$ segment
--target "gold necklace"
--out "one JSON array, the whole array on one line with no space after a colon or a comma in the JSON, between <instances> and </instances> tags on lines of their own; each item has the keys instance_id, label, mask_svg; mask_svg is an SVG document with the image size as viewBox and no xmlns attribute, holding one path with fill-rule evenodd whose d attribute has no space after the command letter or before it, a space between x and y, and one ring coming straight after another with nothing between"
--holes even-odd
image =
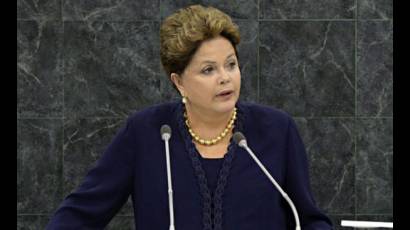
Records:
<instances>
[{"instance_id":1,"label":"gold necklace","mask_svg":"<svg viewBox=\"0 0 410 230\"><path fill-rule=\"evenodd\" d=\"M234 122L236 119L237 109L236 106L230 120L225 128L217 137L207 140L204 139L200 137L192 130L186 111L184 112L185 122L188 128L188 130L193 140L200 144L210 146L210 145L214 145L223 139L227 134L234 126Z\"/></svg>"}]
</instances>

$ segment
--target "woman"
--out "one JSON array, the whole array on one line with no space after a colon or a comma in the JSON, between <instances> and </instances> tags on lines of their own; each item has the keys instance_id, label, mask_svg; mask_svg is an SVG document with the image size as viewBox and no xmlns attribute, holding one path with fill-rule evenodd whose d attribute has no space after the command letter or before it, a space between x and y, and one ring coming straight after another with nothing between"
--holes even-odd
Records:
<instances>
[{"instance_id":1,"label":"woman","mask_svg":"<svg viewBox=\"0 0 410 230\"><path fill-rule=\"evenodd\" d=\"M131 195L133 203L135 224L135 229L167 229L173 221L177 230L217 229L234 230L295 229L295 221L292 211L281 195L246 151L235 144L232 137L235 132L240 131L247 137L248 144L273 177L293 201L298 212L302 229L332 229L331 222L316 206L309 187L308 164L304 147L293 120L285 113L270 107L238 101L240 93L241 77L236 47L240 40L238 28L226 14L214 8L195 5L180 10L165 19L160 29L161 62L174 87L180 94L183 100L153 106L130 116L126 124L117 134L95 166L87 175L78 189L64 199L46 229L103 229ZM173 129L169 144L172 185L172 197L168 193L167 168L164 144L160 134L160 128L166 123Z\"/></svg>"}]
</instances>

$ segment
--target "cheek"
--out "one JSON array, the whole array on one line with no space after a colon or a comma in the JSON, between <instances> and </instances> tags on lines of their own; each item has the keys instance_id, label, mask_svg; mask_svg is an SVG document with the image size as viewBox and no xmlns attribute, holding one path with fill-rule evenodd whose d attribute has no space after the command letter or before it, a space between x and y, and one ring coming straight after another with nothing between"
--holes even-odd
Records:
<instances>
[{"instance_id":1,"label":"cheek","mask_svg":"<svg viewBox=\"0 0 410 230\"><path fill-rule=\"evenodd\" d=\"M198 99L203 100L207 99L206 100L210 98L210 96L214 95L214 85L209 80L207 81L200 81L192 82L191 86L190 84L190 89L191 95Z\"/></svg>"},{"instance_id":2,"label":"cheek","mask_svg":"<svg viewBox=\"0 0 410 230\"><path fill-rule=\"evenodd\" d=\"M241 74L238 70L238 73L234 75L233 81L234 79L234 84L239 87L241 83Z\"/></svg>"}]
</instances>

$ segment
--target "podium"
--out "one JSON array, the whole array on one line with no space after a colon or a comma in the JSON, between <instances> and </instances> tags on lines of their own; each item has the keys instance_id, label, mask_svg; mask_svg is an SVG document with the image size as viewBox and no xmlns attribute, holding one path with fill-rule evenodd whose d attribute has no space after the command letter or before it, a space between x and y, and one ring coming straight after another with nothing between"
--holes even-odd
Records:
<instances>
[{"instance_id":1,"label":"podium","mask_svg":"<svg viewBox=\"0 0 410 230\"><path fill-rule=\"evenodd\" d=\"M341 226L344 227L364 228L389 228L393 229L393 222L385 222L367 221L358 221L346 220L342 220L341 222Z\"/></svg>"}]
</instances>

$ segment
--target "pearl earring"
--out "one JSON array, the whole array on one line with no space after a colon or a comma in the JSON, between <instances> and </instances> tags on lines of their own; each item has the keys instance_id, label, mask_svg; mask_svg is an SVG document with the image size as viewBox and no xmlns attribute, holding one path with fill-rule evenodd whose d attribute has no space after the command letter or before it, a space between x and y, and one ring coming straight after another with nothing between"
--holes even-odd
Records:
<instances>
[{"instance_id":1,"label":"pearl earring","mask_svg":"<svg viewBox=\"0 0 410 230\"><path fill-rule=\"evenodd\" d=\"M185 104L187 103L187 97L186 96L182 96L182 103Z\"/></svg>"}]
</instances>

